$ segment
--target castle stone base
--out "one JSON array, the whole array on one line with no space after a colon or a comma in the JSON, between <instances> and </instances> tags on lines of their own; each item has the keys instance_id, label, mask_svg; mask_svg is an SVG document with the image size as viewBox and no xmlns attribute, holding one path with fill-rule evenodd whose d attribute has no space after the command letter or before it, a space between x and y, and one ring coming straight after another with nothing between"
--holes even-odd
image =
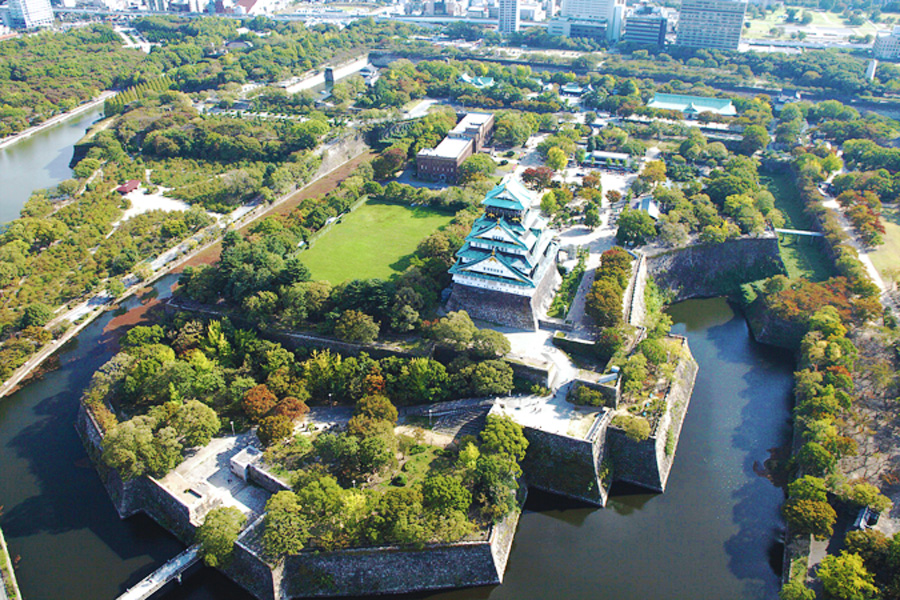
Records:
<instances>
[{"instance_id":1,"label":"castle stone base","mask_svg":"<svg viewBox=\"0 0 900 600\"><path fill-rule=\"evenodd\" d=\"M550 264L532 296L524 296L469 286L455 282L452 285L450 298L447 306L449 311L465 310L471 318L478 319L501 325L524 329L537 330L539 317L543 315L552 300L553 293L562 281L555 264Z\"/></svg>"}]
</instances>

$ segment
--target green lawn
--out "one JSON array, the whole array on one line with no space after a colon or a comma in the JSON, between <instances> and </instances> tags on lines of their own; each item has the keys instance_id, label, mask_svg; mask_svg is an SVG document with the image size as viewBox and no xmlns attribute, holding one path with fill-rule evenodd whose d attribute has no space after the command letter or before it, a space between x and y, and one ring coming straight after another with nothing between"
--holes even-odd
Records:
<instances>
[{"instance_id":1,"label":"green lawn","mask_svg":"<svg viewBox=\"0 0 900 600\"><path fill-rule=\"evenodd\" d=\"M427 208L369 202L346 215L327 232L315 241L310 249L302 253L303 261L309 269L314 280L326 280L335 285L351 279L379 278L386 279L405 270L420 241L452 220L454 215Z\"/></svg>"},{"instance_id":2,"label":"green lawn","mask_svg":"<svg viewBox=\"0 0 900 600\"><path fill-rule=\"evenodd\" d=\"M886 231L883 244L874 251L868 253L875 267L886 281L894 279L892 275L900 269L900 209L893 207L883 207L882 216Z\"/></svg>"},{"instance_id":3,"label":"green lawn","mask_svg":"<svg viewBox=\"0 0 900 600\"><path fill-rule=\"evenodd\" d=\"M867 19L864 24L857 26L849 26L840 15L827 11L798 8L797 21L788 24L784 19L786 12L784 8L780 8L771 13L766 13L765 19L746 19L750 26L744 29L743 37L756 38L766 38L773 37L769 32L772 28L789 26L804 27L799 21L804 11L811 12L814 21L807 27L817 26L821 27L853 29L856 35L875 34L879 27ZM890 29L891 25L882 23L881 29Z\"/></svg>"},{"instance_id":4,"label":"green lawn","mask_svg":"<svg viewBox=\"0 0 900 600\"><path fill-rule=\"evenodd\" d=\"M789 277L794 278L804 277L812 281L824 281L834 274L830 263L820 247L820 240L791 237L787 237L779 243L781 255L787 269ZM775 207L781 211L785 218L784 228L789 229L808 230L812 229L811 219L803 210L796 185L788 173L775 173L762 176L761 180L775 197Z\"/></svg>"}]
</instances>

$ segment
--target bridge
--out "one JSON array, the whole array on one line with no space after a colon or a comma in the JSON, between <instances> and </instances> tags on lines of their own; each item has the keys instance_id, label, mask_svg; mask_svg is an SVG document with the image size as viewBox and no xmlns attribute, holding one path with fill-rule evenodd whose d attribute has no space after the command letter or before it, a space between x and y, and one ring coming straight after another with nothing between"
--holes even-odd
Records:
<instances>
[{"instance_id":1,"label":"bridge","mask_svg":"<svg viewBox=\"0 0 900 600\"><path fill-rule=\"evenodd\" d=\"M774 230L777 234L798 236L799 237L824 237L824 234L820 232L804 230L784 229L775 228Z\"/></svg>"},{"instance_id":2,"label":"bridge","mask_svg":"<svg viewBox=\"0 0 900 600\"><path fill-rule=\"evenodd\" d=\"M129 589L123 594L119 596L117 600L147 600L171 581L176 580L180 583L182 576L186 570L199 562L199 546L193 545L167 562L136 585Z\"/></svg>"}]
</instances>

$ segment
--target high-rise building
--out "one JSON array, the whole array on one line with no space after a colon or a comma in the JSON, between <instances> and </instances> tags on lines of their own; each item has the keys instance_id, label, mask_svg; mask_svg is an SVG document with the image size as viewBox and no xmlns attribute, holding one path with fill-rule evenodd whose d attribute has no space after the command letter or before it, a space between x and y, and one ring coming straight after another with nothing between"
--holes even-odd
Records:
<instances>
[{"instance_id":1,"label":"high-rise building","mask_svg":"<svg viewBox=\"0 0 900 600\"><path fill-rule=\"evenodd\" d=\"M731 50L738 50L747 5L745 0L682 0L676 41L678 45L697 48Z\"/></svg>"},{"instance_id":2,"label":"high-rise building","mask_svg":"<svg viewBox=\"0 0 900 600\"><path fill-rule=\"evenodd\" d=\"M9 15L13 28L31 29L38 27L47 27L52 25L53 21L53 12L49 0L9 0Z\"/></svg>"},{"instance_id":3,"label":"high-rise building","mask_svg":"<svg viewBox=\"0 0 900 600\"><path fill-rule=\"evenodd\" d=\"M873 49L873 53L876 58L883 59L895 59L900 57L900 27L894 27L890 34L882 35L878 35L875 39Z\"/></svg>"},{"instance_id":4,"label":"high-rise building","mask_svg":"<svg viewBox=\"0 0 900 600\"><path fill-rule=\"evenodd\" d=\"M631 9L625 16L623 38L624 42L646 45L653 45L662 46L665 42L665 37L669 23L665 9L657 6L639 5Z\"/></svg>"},{"instance_id":5,"label":"high-rise building","mask_svg":"<svg viewBox=\"0 0 900 600\"><path fill-rule=\"evenodd\" d=\"M558 35L568 37L604 38L612 42L618 41L620 36L625 5L625 0L563 0L560 16L553 19L548 26L548 32L552 35Z\"/></svg>"},{"instance_id":6,"label":"high-rise building","mask_svg":"<svg viewBox=\"0 0 900 600\"><path fill-rule=\"evenodd\" d=\"M499 33L507 33L518 32L520 25L520 21L519 0L499 0L498 29Z\"/></svg>"}]
</instances>

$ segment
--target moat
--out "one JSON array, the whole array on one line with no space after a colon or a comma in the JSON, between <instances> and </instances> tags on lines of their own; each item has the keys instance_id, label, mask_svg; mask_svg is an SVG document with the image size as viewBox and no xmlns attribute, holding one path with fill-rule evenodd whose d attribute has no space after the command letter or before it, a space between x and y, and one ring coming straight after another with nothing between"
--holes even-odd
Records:
<instances>
[{"instance_id":1,"label":"moat","mask_svg":"<svg viewBox=\"0 0 900 600\"><path fill-rule=\"evenodd\" d=\"M615 598L775 598L778 584L781 491L759 474L770 450L788 441L792 361L790 355L752 342L743 319L723 299L687 301L671 308L676 333L687 335L700 370L665 495L634 495L635 490L616 489L606 510L582 508L533 492L520 523L503 586L429 595L433 598L543 598L548 596ZM18 571L22 592L29 598L113 598L180 550L178 542L146 517L119 520L73 428L78 399L92 372L112 355L116 327L137 318L134 312L115 318L109 313L89 326L60 358L61 368L0 403L0 459L5 469L0 485L1 525L6 533L13 554L22 556ZM242 590L211 569L205 569L160 598L250 598ZM156 287L164 295L173 278L166 278Z\"/></svg>"}]
</instances>

